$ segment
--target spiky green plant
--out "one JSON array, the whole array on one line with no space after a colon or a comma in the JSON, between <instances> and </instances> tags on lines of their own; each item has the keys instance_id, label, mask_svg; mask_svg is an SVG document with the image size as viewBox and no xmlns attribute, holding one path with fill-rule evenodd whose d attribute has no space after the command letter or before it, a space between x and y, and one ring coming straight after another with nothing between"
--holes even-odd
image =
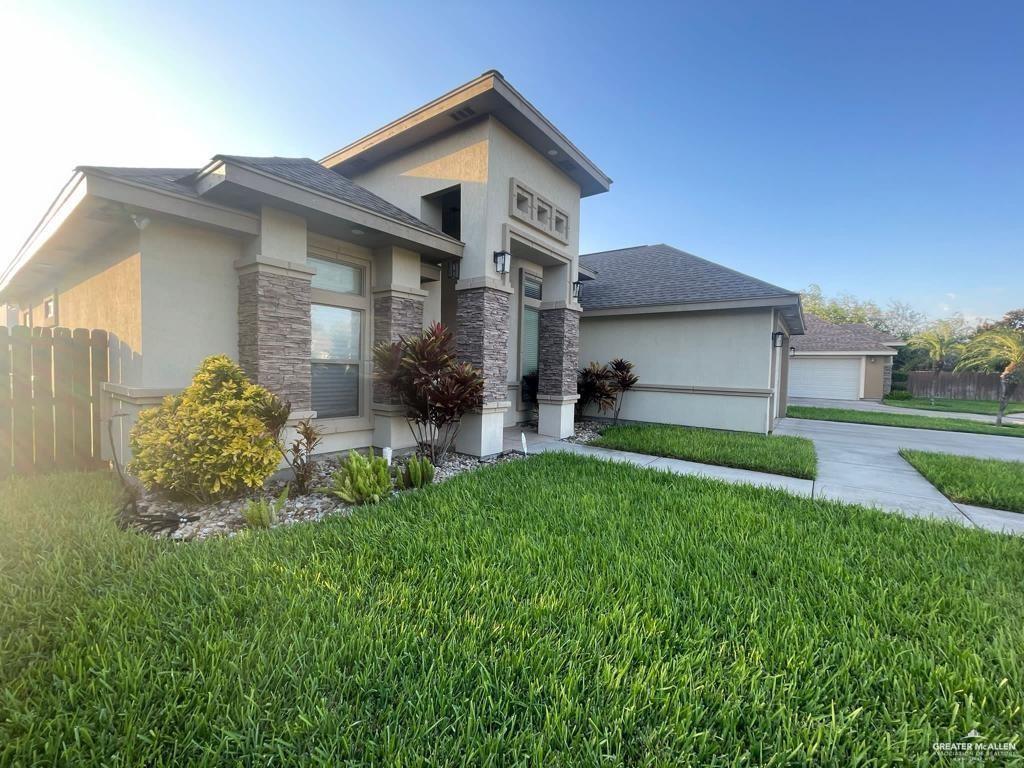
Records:
<instances>
[{"instance_id":1,"label":"spiky green plant","mask_svg":"<svg viewBox=\"0 0 1024 768\"><path fill-rule=\"evenodd\" d=\"M435 468L428 458L413 455L405 466L398 469L396 473L396 484L402 489L421 488L432 483L435 475Z\"/></svg>"},{"instance_id":2,"label":"spiky green plant","mask_svg":"<svg viewBox=\"0 0 1024 768\"><path fill-rule=\"evenodd\" d=\"M274 500L263 498L249 500L243 508L242 513L249 527L258 528L268 528L277 523L281 512L286 504L289 493L289 487L288 484Z\"/></svg>"},{"instance_id":3,"label":"spiky green plant","mask_svg":"<svg viewBox=\"0 0 1024 768\"><path fill-rule=\"evenodd\" d=\"M333 474L330 486L323 491L352 504L377 503L391 494L392 482L387 463L383 457L375 456L372 449L367 457L353 450Z\"/></svg>"},{"instance_id":4,"label":"spiky green plant","mask_svg":"<svg viewBox=\"0 0 1024 768\"><path fill-rule=\"evenodd\" d=\"M908 344L911 348L923 351L927 356L933 370L937 372L942 370L947 361L961 353L964 347L960 333L955 324L947 320L943 320L936 323L931 327L916 334L910 338Z\"/></svg>"}]
</instances>

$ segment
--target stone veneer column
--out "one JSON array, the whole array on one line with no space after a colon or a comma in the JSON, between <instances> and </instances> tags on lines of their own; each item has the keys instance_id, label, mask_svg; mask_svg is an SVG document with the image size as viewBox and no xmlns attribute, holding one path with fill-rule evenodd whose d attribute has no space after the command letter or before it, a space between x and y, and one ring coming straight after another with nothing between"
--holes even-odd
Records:
<instances>
[{"instance_id":1,"label":"stone veneer column","mask_svg":"<svg viewBox=\"0 0 1024 768\"><path fill-rule=\"evenodd\" d=\"M310 347L311 343L310 280L313 270L304 265L256 256L235 263L239 273L238 292L238 344L240 365L251 379L290 403L293 416L309 414L311 403Z\"/></svg>"},{"instance_id":2,"label":"stone veneer column","mask_svg":"<svg viewBox=\"0 0 1024 768\"><path fill-rule=\"evenodd\" d=\"M421 333L423 324L423 299L401 295L391 291L386 291L374 296L373 305L374 334L373 336L374 346L381 343L398 341L401 336L408 336ZM385 383L374 380L374 404L392 405L400 403L398 398L390 394Z\"/></svg>"},{"instance_id":3,"label":"stone veneer column","mask_svg":"<svg viewBox=\"0 0 1024 768\"><path fill-rule=\"evenodd\" d=\"M512 405L508 400L508 351L510 320L510 292L507 288L484 284L476 286L472 285L457 289L457 325L456 344L458 357L483 371L484 385L483 406L478 413L468 414L462 419L457 447L460 452L478 456L485 456L501 453L503 444L504 412Z\"/></svg>"},{"instance_id":4,"label":"stone veneer column","mask_svg":"<svg viewBox=\"0 0 1024 768\"><path fill-rule=\"evenodd\" d=\"M562 305L545 308L542 304L539 327L538 395L538 432L542 435L563 438L571 436L574 432L574 407L579 398L577 391L577 374L579 350L579 330L580 310L572 305Z\"/></svg>"}]
</instances>

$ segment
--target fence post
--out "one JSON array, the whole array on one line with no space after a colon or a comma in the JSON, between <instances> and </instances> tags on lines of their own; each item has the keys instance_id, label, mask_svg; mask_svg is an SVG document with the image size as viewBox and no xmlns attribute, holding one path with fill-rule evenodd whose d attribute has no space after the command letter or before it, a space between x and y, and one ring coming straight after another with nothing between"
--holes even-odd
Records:
<instances>
[{"instance_id":1,"label":"fence post","mask_svg":"<svg viewBox=\"0 0 1024 768\"><path fill-rule=\"evenodd\" d=\"M71 386L73 365L73 354L71 332L66 328L57 328L54 332L54 347L53 368L55 387L55 440L57 464L62 470L73 467L74 449L74 436L72 416L73 410Z\"/></svg>"},{"instance_id":2,"label":"fence post","mask_svg":"<svg viewBox=\"0 0 1024 768\"><path fill-rule=\"evenodd\" d=\"M11 329L12 399L13 457L15 472L26 473L32 470L34 463L31 364L31 330L27 327L19 326Z\"/></svg>"},{"instance_id":3,"label":"fence post","mask_svg":"<svg viewBox=\"0 0 1024 768\"><path fill-rule=\"evenodd\" d=\"M90 407L90 359L89 330L84 328L75 328L72 335L73 366L72 385L74 440L74 451L75 463L78 468L85 469L90 467L92 448L92 421Z\"/></svg>"},{"instance_id":4,"label":"fence post","mask_svg":"<svg viewBox=\"0 0 1024 768\"><path fill-rule=\"evenodd\" d=\"M35 447L35 466L38 471L48 471L54 467L54 426L52 364L53 344L52 331L48 328L33 329L32 346L32 399L34 415Z\"/></svg>"},{"instance_id":5,"label":"fence post","mask_svg":"<svg viewBox=\"0 0 1024 768\"><path fill-rule=\"evenodd\" d=\"M108 380L108 333L103 330L92 330L90 339L91 359L91 375L90 379L92 422L92 455L94 462L100 462L102 458L101 417L102 395L102 384Z\"/></svg>"},{"instance_id":6,"label":"fence post","mask_svg":"<svg viewBox=\"0 0 1024 768\"><path fill-rule=\"evenodd\" d=\"M12 402L10 349L11 345L9 330L6 326L0 326L0 478L7 476L12 470L12 441L11 406Z\"/></svg>"}]
</instances>

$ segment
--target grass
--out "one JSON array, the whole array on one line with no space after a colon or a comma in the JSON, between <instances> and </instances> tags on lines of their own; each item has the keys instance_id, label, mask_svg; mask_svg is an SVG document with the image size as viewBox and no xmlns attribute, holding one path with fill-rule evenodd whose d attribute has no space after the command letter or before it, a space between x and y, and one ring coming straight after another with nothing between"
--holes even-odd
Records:
<instances>
[{"instance_id":1,"label":"grass","mask_svg":"<svg viewBox=\"0 0 1024 768\"><path fill-rule=\"evenodd\" d=\"M886 399L882 401L887 405L896 407L951 412L967 413L996 416L998 412L998 401L982 401L947 399L937 398L933 400L926 398L898 399ZM1006 414L1020 413L1024 412L1024 403L1018 403L1010 402L1007 407Z\"/></svg>"},{"instance_id":2,"label":"grass","mask_svg":"<svg viewBox=\"0 0 1024 768\"><path fill-rule=\"evenodd\" d=\"M590 444L602 447L711 464L811 479L816 477L817 462L813 442L804 438L789 436L769 436L757 434L682 427L669 425L621 425L607 427L598 439Z\"/></svg>"},{"instance_id":3,"label":"grass","mask_svg":"<svg viewBox=\"0 0 1024 768\"><path fill-rule=\"evenodd\" d=\"M801 406L789 405L786 416L796 418L855 423L934 430L1017 437L1024 437L1024 426L1005 425L1000 428L988 423L961 419L923 416L914 414L896 414L848 409Z\"/></svg>"},{"instance_id":4,"label":"grass","mask_svg":"<svg viewBox=\"0 0 1024 768\"><path fill-rule=\"evenodd\" d=\"M899 453L942 493L953 501L980 506L1024 513L1024 462L974 458L941 453L901 449Z\"/></svg>"},{"instance_id":5,"label":"grass","mask_svg":"<svg viewBox=\"0 0 1024 768\"><path fill-rule=\"evenodd\" d=\"M111 528L111 483L99 476L57 476L0 483L0 765L755 765L934 765L933 742L958 740L975 727L990 741L1019 741L1023 728L1024 540L749 487L601 462L577 456L549 454L491 467L324 523L279 528L194 544L155 542Z\"/></svg>"}]
</instances>

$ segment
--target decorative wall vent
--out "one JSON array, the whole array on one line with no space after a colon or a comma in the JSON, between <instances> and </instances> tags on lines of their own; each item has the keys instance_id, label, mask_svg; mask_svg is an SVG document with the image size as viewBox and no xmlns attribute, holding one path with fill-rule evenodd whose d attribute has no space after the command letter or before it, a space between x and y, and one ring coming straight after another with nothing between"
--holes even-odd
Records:
<instances>
[{"instance_id":1,"label":"decorative wall vent","mask_svg":"<svg viewBox=\"0 0 1024 768\"><path fill-rule=\"evenodd\" d=\"M475 115L476 113L472 107L466 106L449 113L449 117L456 122L460 122Z\"/></svg>"}]
</instances>

